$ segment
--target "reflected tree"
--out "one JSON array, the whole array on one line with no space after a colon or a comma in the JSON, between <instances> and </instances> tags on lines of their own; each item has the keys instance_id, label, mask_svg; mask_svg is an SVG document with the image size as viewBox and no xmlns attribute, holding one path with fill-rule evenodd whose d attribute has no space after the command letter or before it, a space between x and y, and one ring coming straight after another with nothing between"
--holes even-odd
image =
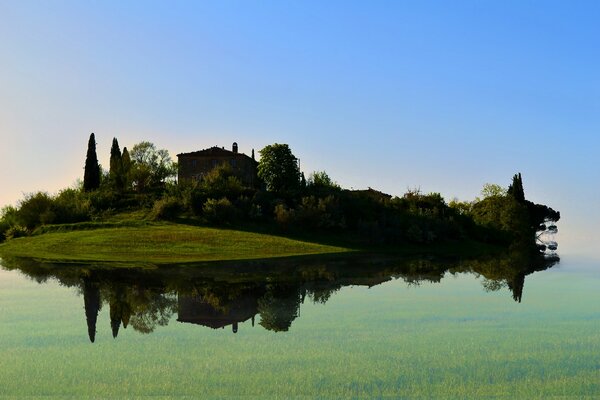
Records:
<instances>
[{"instance_id":1,"label":"reflected tree","mask_svg":"<svg viewBox=\"0 0 600 400\"><path fill-rule=\"evenodd\" d=\"M96 326L98 314L101 308L101 303L100 290L98 284L89 278L83 278L83 288L84 306L88 331L88 335L91 342L95 342L96 330Z\"/></svg>"},{"instance_id":2,"label":"reflected tree","mask_svg":"<svg viewBox=\"0 0 600 400\"><path fill-rule=\"evenodd\" d=\"M300 295L297 289L293 288L279 287L271 287L267 288L267 292L263 297L258 300L258 308L261 318L260 325L266 329L277 332L288 331L292 323L299 316Z\"/></svg>"}]
</instances>

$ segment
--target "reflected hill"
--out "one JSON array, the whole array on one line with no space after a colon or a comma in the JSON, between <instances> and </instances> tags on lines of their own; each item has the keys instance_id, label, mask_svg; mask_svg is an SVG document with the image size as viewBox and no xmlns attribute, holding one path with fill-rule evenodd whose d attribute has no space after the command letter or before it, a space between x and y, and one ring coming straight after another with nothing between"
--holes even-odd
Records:
<instances>
[{"instance_id":1,"label":"reflected hill","mask_svg":"<svg viewBox=\"0 0 600 400\"><path fill-rule=\"evenodd\" d=\"M485 291L507 290L515 301L522 302L526 277L534 272L546 270L560 261L557 255L548 256L514 249L510 253L500 256L464 260L460 259L441 260L431 258L401 259L375 254L354 255L340 258L304 257L230 263L213 263L155 268L115 268L80 265L63 265L41 264L29 259L2 260L2 268L19 271L39 283L54 279L64 286L76 288L83 298L89 341L94 342L96 338L98 315L104 307L108 307L110 316L110 329L115 339L121 330L131 326L135 331L147 334L162 326L166 326L175 316L179 323L214 329L230 329L235 334L243 322L250 321L254 328L257 315L261 321L257 323L265 329L276 332L287 332L300 314L300 307L306 301L324 304L339 290L347 286L361 286L372 287L399 278L413 287L425 283L439 283L446 275L461 274L473 274L480 278Z\"/></svg>"}]
</instances>

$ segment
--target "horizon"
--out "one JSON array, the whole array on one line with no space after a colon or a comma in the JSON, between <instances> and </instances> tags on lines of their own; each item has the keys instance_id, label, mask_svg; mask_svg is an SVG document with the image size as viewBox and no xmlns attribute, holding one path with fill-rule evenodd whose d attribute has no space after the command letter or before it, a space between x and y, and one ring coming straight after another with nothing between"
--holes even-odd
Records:
<instances>
[{"instance_id":1,"label":"horizon","mask_svg":"<svg viewBox=\"0 0 600 400\"><path fill-rule=\"evenodd\" d=\"M600 200L600 170L597 166L600 90L600 57L591 50L600 34L600 6L594 2L527 4L517 1L487 4L463 1L446 8L430 3L408 4L385 3L307 2L299 4L235 2L139 5L110 2L99 4L24 2L2 5L4 21L0 26L0 49L9 56L0 68L0 84L5 94L0 101L0 177L3 187L0 206L15 204L26 193L38 191L56 192L82 178L89 133L95 132L100 163L107 167L112 138L117 136L121 148L146 140L168 150L174 161L178 153L237 143L244 154L275 142L289 144L306 175L323 170L344 188L371 188L399 196L411 188L440 193L447 199L473 200L486 182L507 187L515 173L522 172L526 198L561 211L558 252L562 255L593 255L593 232L600 219L600 212L592 206Z\"/></svg>"}]
</instances>

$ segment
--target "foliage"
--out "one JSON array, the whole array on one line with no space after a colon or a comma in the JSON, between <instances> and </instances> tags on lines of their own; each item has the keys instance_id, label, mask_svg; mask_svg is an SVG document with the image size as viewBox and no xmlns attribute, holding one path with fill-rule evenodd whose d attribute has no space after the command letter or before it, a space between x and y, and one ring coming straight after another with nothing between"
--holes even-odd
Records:
<instances>
[{"instance_id":1,"label":"foliage","mask_svg":"<svg viewBox=\"0 0 600 400\"><path fill-rule=\"evenodd\" d=\"M101 172L96 152L96 145L95 136L92 132L89 139L84 171L84 177L83 186L84 190L88 192L96 189L100 187Z\"/></svg>"},{"instance_id":2,"label":"foliage","mask_svg":"<svg viewBox=\"0 0 600 400\"><path fill-rule=\"evenodd\" d=\"M0 211L0 242L6 240L6 233L10 228L19 224L18 215L18 209L12 206L4 206Z\"/></svg>"},{"instance_id":3,"label":"foliage","mask_svg":"<svg viewBox=\"0 0 600 400\"><path fill-rule=\"evenodd\" d=\"M175 182L176 167L166 150L159 150L150 141L135 144L130 153L125 147L121 153L116 137L112 144L110 170L102 176L100 187L90 190L75 188L64 190L54 197L42 192L26 196L17 208L7 210L0 219L0 240L4 240L7 231L14 226L21 226L34 233L48 230L47 224L70 224L88 221L98 222L124 212L139 211L155 220L171 220L180 216L214 224L238 224L251 229L271 230L280 227L289 229L291 234L342 231L358 243L396 245L412 243L425 244L463 240L481 240L493 243L507 244L512 240L533 241L535 230L549 222L560 219L560 213L546 206L532 203L524 199L521 174L516 174L508 191L495 184L485 184L482 191L483 200L464 202L453 200L448 205L440 193L423 193L418 189L411 189L398 198L370 188L366 190L344 190L323 171L314 171L306 183L298 168L298 161L286 144L272 144L262 149L258 171L268 190L246 187L229 164L221 164L205 175L202 181ZM91 134L88 149L88 160L95 161L95 136Z\"/></svg>"},{"instance_id":4,"label":"foliage","mask_svg":"<svg viewBox=\"0 0 600 400\"><path fill-rule=\"evenodd\" d=\"M170 220L174 219L179 216L184 209L179 199L172 197L165 197L160 199L155 202L151 212L151 217L156 220Z\"/></svg>"},{"instance_id":5,"label":"foliage","mask_svg":"<svg viewBox=\"0 0 600 400\"><path fill-rule=\"evenodd\" d=\"M24 227L19 225L15 225L10 227L9 227L5 233L4 232L5 238L6 240L10 240L16 238L29 236L29 231Z\"/></svg>"},{"instance_id":6,"label":"foliage","mask_svg":"<svg viewBox=\"0 0 600 400\"><path fill-rule=\"evenodd\" d=\"M524 189L523 186L521 173L513 175L513 180L506 193L511 196L520 203L524 203L525 201Z\"/></svg>"},{"instance_id":7,"label":"foliage","mask_svg":"<svg viewBox=\"0 0 600 400\"><path fill-rule=\"evenodd\" d=\"M51 223L55 221L55 214L53 208L53 202L51 197L46 192L40 192L26 195L24 199L19 204L19 209L17 215L19 222L28 229L32 229L39 225Z\"/></svg>"},{"instance_id":8,"label":"foliage","mask_svg":"<svg viewBox=\"0 0 600 400\"><path fill-rule=\"evenodd\" d=\"M298 316L299 309L298 294L293 292L291 293L280 288L277 290L269 290L263 297L258 300L258 310L261 316L261 320L260 325L266 329L276 332L288 331L294 319Z\"/></svg>"},{"instance_id":9,"label":"foliage","mask_svg":"<svg viewBox=\"0 0 600 400\"><path fill-rule=\"evenodd\" d=\"M243 191L243 186L239 178L234 173L232 167L228 164L220 164L207 174L203 178L201 185L206 192L208 196L217 197L227 197L234 198L240 195Z\"/></svg>"},{"instance_id":10,"label":"foliage","mask_svg":"<svg viewBox=\"0 0 600 400\"><path fill-rule=\"evenodd\" d=\"M163 149L159 149L152 143L145 141L134 145L130 153L131 163L132 163L130 172L133 185L136 191L143 192L153 189L164 187L165 183L177 175L176 165L171 159L167 150Z\"/></svg>"},{"instance_id":11,"label":"foliage","mask_svg":"<svg viewBox=\"0 0 600 400\"><path fill-rule=\"evenodd\" d=\"M484 199L486 198L493 197L502 197L506 195L508 190L497 184L487 183L483 185L483 187L481 191L481 194Z\"/></svg>"},{"instance_id":12,"label":"foliage","mask_svg":"<svg viewBox=\"0 0 600 400\"><path fill-rule=\"evenodd\" d=\"M328 174L324 171L314 171L309 177L308 181L306 182L306 186L308 187L323 188L327 188L340 189L340 186L330 178Z\"/></svg>"},{"instance_id":13,"label":"foliage","mask_svg":"<svg viewBox=\"0 0 600 400\"><path fill-rule=\"evenodd\" d=\"M275 206L274 211L274 218L277 224L282 227L287 228L291 223L295 222L296 216L295 210L291 209L284 204L280 203Z\"/></svg>"},{"instance_id":14,"label":"foliage","mask_svg":"<svg viewBox=\"0 0 600 400\"><path fill-rule=\"evenodd\" d=\"M62 191L53 199L52 209L55 217L54 223L70 223L86 221L91 218L92 210L92 203L90 199L95 194L86 194L77 189L70 188Z\"/></svg>"},{"instance_id":15,"label":"foliage","mask_svg":"<svg viewBox=\"0 0 600 400\"><path fill-rule=\"evenodd\" d=\"M218 200L211 198L207 199L203 207L203 215L208 222L213 223L228 223L232 222L235 218L237 213L235 208L231 202L225 197Z\"/></svg>"},{"instance_id":16,"label":"foliage","mask_svg":"<svg viewBox=\"0 0 600 400\"><path fill-rule=\"evenodd\" d=\"M126 146L125 148L124 146L121 158L121 162L123 182L123 187L127 190L131 188L131 166L132 164L129 152Z\"/></svg>"},{"instance_id":17,"label":"foliage","mask_svg":"<svg viewBox=\"0 0 600 400\"><path fill-rule=\"evenodd\" d=\"M123 167L123 163L121 151L118 142L117 138L113 138L111 149L110 158L110 163L109 178L113 186L118 190L122 190L125 184L125 180Z\"/></svg>"},{"instance_id":18,"label":"foliage","mask_svg":"<svg viewBox=\"0 0 600 400\"><path fill-rule=\"evenodd\" d=\"M310 228L322 228L326 229L337 228L345 228L345 219L339 205L339 199L332 195L330 195L323 198L319 198L312 196L303 197L296 213L296 221L303 226Z\"/></svg>"},{"instance_id":19,"label":"foliage","mask_svg":"<svg viewBox=\"0 0 600 400\"><path fill-rule=\"evenodd\" d=\"M292 153L288 145L275 143L267 146L260 151L261 158L258 165L258 175L266 184L267 190L282 194L289 194L299 189L300 183L300 172L297 159Z\"/></svg>"},{"instance_id":20,"label":"foliage","mask_svg":"<svg viewBox=\"0 0 600 400\"><path fill-rule=\"evenodd\" d=\"M458 199L454 199L450 201L448 205L451 210L457 214L466 216L470 215L470 214L472 210L473 204L472 202L464 201L459 201Z\"/></svg>"},{"instance_id":21,"label":"foliage","mask_svg":"<svg viewBox=\"0 0 600 400\"><path fill-rule=\"evenodd\" d=\"M514 198L510 196L496 197L489 197L480 201L473 205L472 214L475 223L501 231L502 231L516 239L524 238L533 234L530 230L529 215L526 207L521 204Z\"/></svg>"}]
</instances>

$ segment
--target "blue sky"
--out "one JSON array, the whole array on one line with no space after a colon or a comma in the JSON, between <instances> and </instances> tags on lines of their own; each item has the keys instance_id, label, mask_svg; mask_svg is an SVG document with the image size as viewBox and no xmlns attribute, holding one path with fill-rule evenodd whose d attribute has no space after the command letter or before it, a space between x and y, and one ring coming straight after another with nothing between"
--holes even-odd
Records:
<instances>
[{"instance_id":1,"label":"blue sky","mask_svg":"<svg viewBox=\"0 0 600 400\"><path fill-rule=\"evenodd\" d=\"M16 1L0 3L0 184L0 205L16 202L25 191L44 190L53 192L81 178L88 134L96 132L100 161L107 165L110 142L115 135L124 147L146 139L175 154L215 145L228 146L236 140L244 153L274 142L289 143L305 171L325 170L344 187L363 188L369 186L400 195L410 188L441 192L446 198L474 199L486 181L507 185L515 172L522 172L527 197L562 211L560 242L563 253L591 252L595 227L600 221L600 169L598 162L600 115L600 2L503 1L407 2L403 1L351 2L347 1L83 2Z\"/></svg>"}]
</instances>

